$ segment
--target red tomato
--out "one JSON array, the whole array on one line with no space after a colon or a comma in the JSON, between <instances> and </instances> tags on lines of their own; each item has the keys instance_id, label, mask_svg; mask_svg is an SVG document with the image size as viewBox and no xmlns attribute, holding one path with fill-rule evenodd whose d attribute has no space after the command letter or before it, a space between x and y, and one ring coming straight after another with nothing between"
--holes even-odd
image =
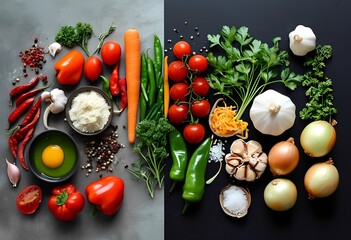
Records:
<instances>
[{"instance_id":1,"label":"red tomato","mask_svg":"<svg viewBox=\"0 0 351 240\"><path fill-rule=\"evenodd\" d=\"M195 101L191 104L191 112L195 117L202 118L206 117L209 113L211 108L209 101L205 99L201 99L203 100Z\"/></svg>"},{"instance_id":2,"label":"red tomato","mask_svg":"<svg viewBox=\"0 0 351 240\"><path fill-rule=\"evenodd\" d=\"M185 55L190 55L191 51L191 49L190 44L184 41L179 41L174 45L173 50L173 52L175 56L179 59L183 59L181 58Z\"/></svg>"},{"instance_id":3,"label":"red tomato","mask_svg":"<svg viewBox=\"0 0 351 240\"><path fill-rule=\"evenodd\" d=\"M186 83L182 82L178 82L178 83L173 84L171 88L170 89L170 98L174 101L186 101L186 99L189 93L189 87Z\"/></svg>"},{"instance_id":4,"label":"red tomato","mask_svg":"<svg viewBox=\"0 0 351 240\"><path fill-rule=\"evenodd\" d=\"M205 128L201 123L197 123L195 124L191 123L187 125L186 125L183 130L183 136L185 140L185 141L191 144L197 144L201 142L204 139L205 135Z\"/></svg>"},{"instance_id":5,"label":"red tomato","mask_svg":"<svg viewBox=\"0 0 351 240\"><path fill-rule=\"evenodd\" d=\"M194 93L202 97L206 96L208 93L210 89L209 83L208 82L205 78L201 77L197 77L193 80L192 84L192 88Z\"/></svg>"},{"instance_id":6,"label":"red tomato","mask_svg":"<svg viewBox=\"0 0 351 240\"><path fill-rule=\"evenodd\" d=\"M25 214L31 214L35 212L38 208L42 200L42 191L40 187L36 185L30 185L25 188L17 195L16 202L17 209L22 213Z\"/></svg>"},{"instance_id":7,"label":"red tomato","mask_svg":"<svg viewBox=\"0 0 351 240\"><path fill-rule=\"evenodd\" d=\"M114 65L120 62L121 55L122 51L121 47L118 42L110 41L105 43L104 43L101 49L101 56L104 63L104 64L109 65Z\"/></svg>"},{"instance_id":8,"label":"red tomato","mask_svg":"<svg viewBox=\"0 0 351 240\"><path fill-rule=\"evenodd\" d=\"M183 61L177 60L172 62L171 62L168 67L168 77L175 82L179 82L183 81L186 77L188 73L188 70Z\"/></svg>"},{"instance_id":9,"label":"red tomato","mask_svg":"<svg viewBox=\"0 0 351 240\"><path fill-rule=\"evenodd\" d=\"M96 56L90 56L86 61L84 64L84 74L86 78L90 81L96 81L100 76L102 72L102 64L100 59Z\"/></svg>"},{"instance_id":10,"label":"red tomato","mask_svg":"<svg viewBox=\"0 0 351 240\"><path fill-rule=\"evenodd\" d=\"M184 104L173 104L169 109L168 117L170 122L176 125L182 124L186 119L189 109L188 104L182 103Z\"/></svg>"},{"instance_id":11,"label":"red tomato","mask_svg":"<svg viewBox=\"0 0 351 240\"><path fill-rule=\"evenodd\" d=\"M188 64L191 70L196 71L201 74L202 73L206 71L208 66L208 62L206 58L202 55L196 54L198 55L194 55L189 59Z\"/></svg>"}]
</instances>

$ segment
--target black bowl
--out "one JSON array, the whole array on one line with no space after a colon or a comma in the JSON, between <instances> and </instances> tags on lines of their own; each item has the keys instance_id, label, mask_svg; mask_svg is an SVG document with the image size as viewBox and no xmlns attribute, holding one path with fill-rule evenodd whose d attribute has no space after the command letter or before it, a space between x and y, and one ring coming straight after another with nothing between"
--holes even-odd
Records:
<instances>
[{"instance_id":1,"label":"black bowl","mask_svg":"<svg viewBox=\"0 0 351 240\"><path fill-rule=\"evenodd\" d=\"M77 145L75 141L71 136L64 132L59 130L47 130L34 137L33 141L31 141L26 154L29 168L34 175L39 178L47 182L61 182L66 180L72 176L76 171L78 166L79 160L79 155ZM45 148L50 145L58 145L62 149L64 153L63 162L59 167L52 168L45 166L42 160L42 154Z\"/></svg>"},{"instance_id":2,"label":"black bowl","mask_svg":"<svg viewBox=\"0 0 351 240\"><path fill-rule=\"evenodd\" d=\"M113 106L112 101L106 93L100 89L101 88L90 86L86 86L88 87L82 87L73 92L69 97L66 104L65 113L68 124L70 125L72 129L79 133L83 135L89 136L93 136L101 133L107 129L111 122L113 117ZM89 122L84 124L85 128L81 127L82 128L78 128L73 124L76 124L72 120L70 116L70 110L71 110L74 99L80 94L88 92L92 92L91 91L95 92L103 97L107 104L109 108L109 115L107 120L104 125L100 128L96 129L87 128L88 125L93 126L94 124L93 122ZM87 104L86 106L88 110L86 111L89 112L94 110L94 106ZM97 115L98 118L101 117ZM77 119L77 121L79 120L81 119Z\"/></svg>"}]
</instances>

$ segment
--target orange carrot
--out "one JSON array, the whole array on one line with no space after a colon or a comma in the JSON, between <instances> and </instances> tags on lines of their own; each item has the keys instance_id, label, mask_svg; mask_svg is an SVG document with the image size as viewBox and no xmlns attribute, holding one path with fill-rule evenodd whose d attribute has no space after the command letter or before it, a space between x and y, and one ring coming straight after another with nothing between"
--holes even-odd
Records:
<instances>
[{"instance_id":1,"label":"orange carrot","mask_svg":"<svg viewBox=\"0 0 351 240\"><path fill-rule=\"evenodd\" d=\"M128 139L129 143L134 144L136 137L136 130L138 110L139 106L140 86L140 61L141 57L140 50L140 41L139 32L135 29L128 29L124 35L125 58L126 68L127 94L128 103L127 112L127 131Z\"/></svg>"},{"instance_id":2,"label":"orange carrot","mask_svg":"<svg viewBox=\"0 0 351 240\"><path fill-rule=\"evenodd\" d=\"M168 117L169 103L170 99L168 75L168 56L165 56L164 59L164 117L166 118Z\"/></svg>"}]
</instances>

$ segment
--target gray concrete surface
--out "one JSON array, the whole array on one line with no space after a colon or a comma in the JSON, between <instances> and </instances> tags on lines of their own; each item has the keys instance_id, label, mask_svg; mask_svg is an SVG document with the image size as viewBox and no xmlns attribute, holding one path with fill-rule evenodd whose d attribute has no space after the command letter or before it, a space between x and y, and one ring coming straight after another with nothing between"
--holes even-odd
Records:
<instances>
[{"instance_id":1,"label":"gray concrete surface","mask_svg":"<svg viewBox=\"0 0 351 240\"><path fill-rule=\"evenodd\" d=\"M12 109L8 105L8 92L13 87L11 81L22 74L22 65L17 53L31 46L34 36L38 36L40 43L46 47L54 41L54 37L61 25L74 25L78 21L91 23L93 27L95 36L89 41L89 47L93 52L97 43L97 38L100 33L107 30L112 23L116 25L118 29L106 40L114 40L120 42L123 47L123 32L129 28L137 28L140 33L142 50L153 47L153 35L157 34L163 42L163 0L137 0L133 1L123 0L82 1L74 0L49 1L39 0L26 1L20 0L2 1L0 9L0 43L1 119L0 150L1 154L0 171L0 239L6 240L33 239L81 239L120 240L127 239L131 240L146 239L160 240L164 238L164 197L163 190L157 191L154 199L150 198L143 184L137 180L123 168L125 164L129 164L137 158L126 138L126 131L123 127L126 123L126 112L119 116L114 117L113 122L119 126L119 141L126 144L126 148L120 150L117 155L118 163L113 166L114 170L113 174L120 176L125 180L125 198L122 207L116 215L108 217L101 214L90 216L91 205L87 204L82 212L75 221L68 223L57 220L48 210L47 203L53 185L39 181L29 172L25 172L21 168L22 177L17 188L13 188L7 179L5 158L12 158L7 143L8 137L5 133L8 115ZM15 201L17 194L29 184L39 184L43 190L43 202L35 214L28 216L22 214L17 211ZM49 124L67 132L74 136L80 147L81 162L85 163L83 148L85 142L81 136L72 131L64 121L64 114L50 115ZM91 174L88 178L83 171L79 169L70 181L76 185L79 190L84 192L85 186L89 183L99 178L98 174ZM50 82L55 84L51 87L59 86L55 81L54 62L69 50L65 49L54 59L47 55L47 61L42 72L48 75ZM41 120L36 130L36 134L44 130ZM27 79L20 77L22 83L30 79L35 74L32 71ZM125 76L124 61L121 65L120 75ZM88 85L87 81L83 77L79 86ZM66 88L68 96L76 88ZM105 67L104 74L109 75L109 69Z\"/></svg>"}]
</instances>

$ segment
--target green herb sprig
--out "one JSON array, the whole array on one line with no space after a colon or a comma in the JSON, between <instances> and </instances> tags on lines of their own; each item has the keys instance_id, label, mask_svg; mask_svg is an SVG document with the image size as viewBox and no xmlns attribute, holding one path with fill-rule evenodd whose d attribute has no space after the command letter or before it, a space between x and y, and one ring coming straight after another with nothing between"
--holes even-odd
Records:
<instances>
[{"instance_id":1,"label":"green herb sprig","mask_svg":"<svg viewBox=\"0 0 351 240\"><path fill-rule=\"evenodd\" d=\"M303 75L304 79L301 85L307 88L305 93L308 99L308 101L303 109L299 113L301 120L324 120L332 122L332 116L337 113L337 109L335 108L333 103L334 99L332 81L330 78L325 75L326 61L332 57L332 47L329 45L318 45L313 53L307 56L304 66L308 67L311 69Z\"/></svg>"},{"instance_id":2,"label":"green herb sprig","mask_svg":"<svg viewBox=\"0 0 351 240\"><path fill-rule=\"evenodd\" d=\"M216 56L214 52L209 52L207 58L209 65L213 67L214 71L207 76L211 88L218 92L214 94L221 94L232 100L237 107L237 113L236 118L239 120L255 96L263 92L267 85L275 83L282 83L292 91L303 81L303 76L291 72L288 67L289 63L288 58L288 53L279 49L279 42L282 38L278 37L273 39L273 46L269 47L268 44L262 42L250 36L248 28L244 26L237 29L235 26L230 27L223 26L221 32L215 35L208 34L211 49L217 46L224 50L224 54ZM236 102L233 96L238 96L241 101L240 105Z\"/></svg>"}]
</instances>

